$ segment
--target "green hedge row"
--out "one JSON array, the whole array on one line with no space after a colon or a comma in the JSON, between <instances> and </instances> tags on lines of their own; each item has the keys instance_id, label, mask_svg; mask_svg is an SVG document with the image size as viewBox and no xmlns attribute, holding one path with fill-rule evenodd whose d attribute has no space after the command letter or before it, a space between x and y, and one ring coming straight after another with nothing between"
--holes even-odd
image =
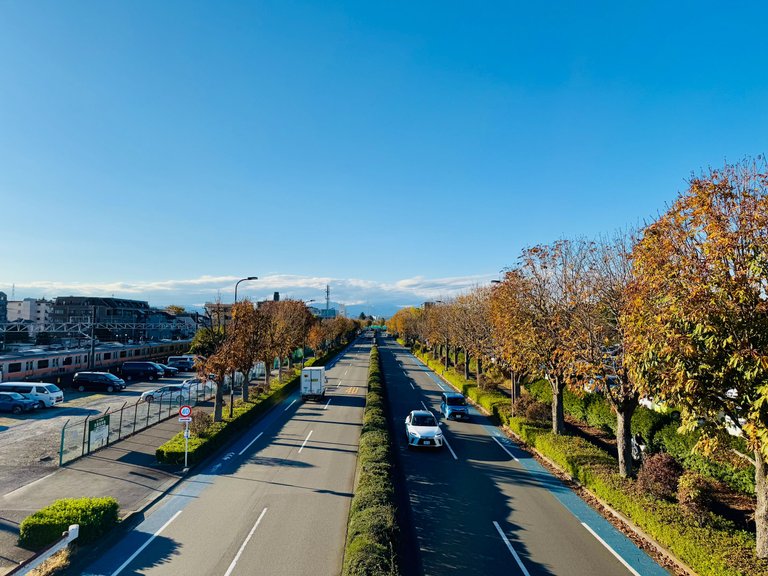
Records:
<instances>
[{"instance_id":1,"label":"green hedge row","mask_svg":"<svg viewBox=\"0 0 768 576\"><path fill-rule=\"evenodd\" d=\"M233 417L229 419L228 410L224 411L224 419L220 422L213 423L208 427L205 436L190 436L188 450L188 465L193 466L212 454L228 442L236 435L253 424L255 420L292 393L299 383L300 374L297 370L293 377L282 383L272 384L271 389L267 392L251 398L247 403L236 399L233 411ZM156 457L159 462L167 464L179 465L184 463L185 443L182 431L156 449ZM330 351L322 357L314 360L314 365L322 365L330 358L341 350L340 347ZM312 365L308 361L306 365Z\"/></svg>"},{"instance_id":2,"label":"green hedge row","mask_svg":"<svg viewBox=\"0 0 768 576\"><path fill-rule=\"evenodd\" d=\"M492 413L529 445L554 462L616 510L622 513L701 576L768 576L768 562L758 559L755 554L755 536L749 532L738 530L730 523L714 515L707 526L699 526L693 521L687 519L677 504L655 500L635 489L634 480L621 478L616 460L583 438L551 434L549 425L511 417L509 398L494 392L481 391L454 371L450 370L442 376L456 388ZM442 373L442 368L437 362L425 360L422 354L418 356L434 371ZM670 432L663 427L656 436Z\"/></svg>"},{"instance_id":3,"label":"green hedge row","mask_svg":"<svg viewBox=\"0 0 768 576\"><path fill-rule=\"evenodd\" d=\"M371 352L367 395L358 455L358 478L354 496L351 503L343 570L343 576L378 576L398 574L394 545L397 535L392 474L392 456L390 448L390 439L384 412L383 385L377 347L373 346Z\"/></svg>"},{"instance_id":4,"label":"green hedge row","mask_svg":"<svg viewBox=\"0 0 768 576\"><path fill-rule=\"evenodd\" d=\"M69 498L57 500L50 505L36 512L22 521L20 528L19 545L27 549L37 550L47 547L61 538L63 532L67 530L71 524L79 524L79 535L77 540L78 544L87 544L93 542L102 536L117 524L119 507L117 500L109 496L99 498Z\"/></svg>"}]
</instances>

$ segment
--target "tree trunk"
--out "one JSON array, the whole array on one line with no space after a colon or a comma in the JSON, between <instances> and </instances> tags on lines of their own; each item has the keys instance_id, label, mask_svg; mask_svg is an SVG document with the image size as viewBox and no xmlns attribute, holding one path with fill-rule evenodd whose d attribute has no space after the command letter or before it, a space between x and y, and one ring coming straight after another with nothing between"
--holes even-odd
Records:
<instances>
[{"instance_id":1,"label":"tree trunk","mask_svg":"<svg viewBox=\"0 0 768 576\"><path fill-rule=\"evenodd\" d=\"M756 553L759 558L768 558L768 480L766 477L766 469L768 466L765 459L758 448L755 452L755 487L757 502L754 516L756 527Z\"/></svg>"},{"instance_id":2,"label":"tree trunk","mask_svg":"<svg viewBox=\"0 0 768 576\"><path fill-rule=\"evenodd\" d=\"M278 381L282 381L283 362L283 358L278 357Z\"/></svg>"},{"instance_id":3,"label":"tree trunk","mask_svg":"<svg viewBox=\"0 0 768 576\"><path fill-rule=\"evenodd\" d=\"M476 368L476 382L479 389L483 388L481 379L482 377L482 360L480 356L477 357Z\"/></svg>"},{"instance_id":4,"label":"tree trunk","mask_svg":"<svg viewBox=\"0 0 768 576\"><path fill-rule=\"evenodd\" d=\"M215 403L214 410L214 422L221 422L223 418L223 377L221 381L216 383Z\"/></svg>"},{"instance_id":5,"label":"tree trunk","mask_svg":"<svg viewBox=\"0 0 768 576\"><path fill-rule=\"evenodd\" d=\"M564 420L563 395L564 385L559 384L559 380L555 379L553 383L550 379L550 383L553 391L552 406L552 432L555 434L560 435L565 432Z\"/></svg>"},{"instance_id":6,"label":"tree trunk","mask_svg":"<svg viewBox=\"0 0 768 576\"><path fill-rule=\"evenodd\" d=\"M465 380L469 380L469 366L470 356L467 350L465 348L464 350L465 354L464 365L464 376Z\"/></svg>"},{"instance_id":7,"label":"tree trunk","mask_svg":"<svg viewBox=\"0 0 768 576\"><path fill-rule=\"evenodd\" d=\"M242 387L241 396L243 402L248 402L249 398L250 370L246 368L243 372L245 376Z\"/></svg>"},{"instance_id":8,"label":"tree trunk","mask_svg":"<svg viewBox=\"0 0 768 576\"><path fill-rule=\"evenodd\" d=\"M458 364L458 358L459 350L458 346L454 346L453 351L453 364L455 368Z\"/></svg>"},{"instance_id":9,"label":"tree trunk","mask_svg":"<svg viewBox=\"0 0 768 576\"><path fill-rule=\"evenodd\" d=\"M638 403L624 402L616 406L617 426L616 438L617 440L618 460L620 476L625 478L632 476L633 472L631 436L631 419Z\"/></svg>"},{"instance_id":10,"label":"tree trunk","mask_svg":"<svg viewBox=\"0 0 768 576\"><path fill-rule=\"evenodd\" d=\"M265 362L265 387L266 391L269 391L270 387L271 372L272 366L272 362L266 361Z\"/></svg>"},{"instance_id":11,"label":"tree trunk","mask_svg":"<svg viewBox=\"0 0 768 576\"><path fill-rule=\"evenodd\" d=\"M445 371L447 371L449 367L449 348L448 343L446 340L445 348L445 352L444 365Z\"/></svg>"}]
</instances>

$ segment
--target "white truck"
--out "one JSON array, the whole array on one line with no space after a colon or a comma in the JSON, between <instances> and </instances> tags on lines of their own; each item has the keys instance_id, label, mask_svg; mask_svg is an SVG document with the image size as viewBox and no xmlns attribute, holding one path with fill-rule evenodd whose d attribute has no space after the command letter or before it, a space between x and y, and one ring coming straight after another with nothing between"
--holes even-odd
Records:
<instances>
[{"instance_id":1,"label":"white truck","mask_svg":"<svg viewBox=\"0 0 768 576\"><path fill-rule=\"evenodd\" d=\"M312 397L317 400L324 398L326 390L327 379L324 367L308 367L301 370L301 395L302 401Z\"/></svg>"}]
</instances>

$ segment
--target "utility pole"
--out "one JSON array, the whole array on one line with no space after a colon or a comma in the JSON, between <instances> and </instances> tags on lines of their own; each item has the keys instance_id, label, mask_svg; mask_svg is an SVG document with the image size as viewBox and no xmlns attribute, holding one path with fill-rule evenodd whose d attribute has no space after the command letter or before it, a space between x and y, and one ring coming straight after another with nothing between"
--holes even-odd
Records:
<instances>
[{"instance_id":1,"label":"utility pole","mask_svg":"<svg viewBox=\"0 0 768 576\"><path fill-rule=\"evenodd\" d=\"M329 313L330 293L330 289L329 285L326 285L326 308L325 319L329 318Z\"/></svg>"},{"instance_id":2,"label":"utility pole","mask_svg":"<svg viewBox=\"0 0 768 576\"><path fill-rule=\"evenodd\" d=\"M91 371L95 366L95 331L96 309L96 305L92 306L91 315L90 340L89 368Z\"/></svg>"}]
</instances>

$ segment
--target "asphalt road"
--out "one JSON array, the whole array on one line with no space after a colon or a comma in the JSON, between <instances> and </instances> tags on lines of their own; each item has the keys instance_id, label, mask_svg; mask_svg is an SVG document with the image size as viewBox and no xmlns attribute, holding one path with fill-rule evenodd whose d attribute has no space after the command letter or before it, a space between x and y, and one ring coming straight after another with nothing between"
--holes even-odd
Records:
<instances>
[{"instance_id":1,"label":"asphalt road","mask_svg":"<svg viewBox=\"0 0 768 576\"><path fill-rule=\"evenodd\" d=\"M404 535L416 540L410 551L408 573L432 575L566 575L615 576L629 574L652 576L668 573L528 455L507 439L483 416L474 409L469 422L441 420L443 432L450 447L439 450L423 448L409 450L405 440L404 419L411 410L427 407L439 416L440 392L451 390L405 349L390 339L384 339L380 348L394 430L395 448L401 477L407 491L412 525Z\"/></svg>"},{"instance_id":2,"label":"asphalt road","mask_svg":"<svg viewBox=\"0 0 768 576\"><path fill-rule=\"evenodd\" d=\"M329 394L324 402L301 402L297 392L271 411L217 460L181 484L175 492L146 514L144 521L83 572L87 574L218 575L258 574L281 575L329 575L340 574L349 506L353 489L359 438L365 398L371 341L360 339L328 370Z\"/></svg>"}]
</instances>

